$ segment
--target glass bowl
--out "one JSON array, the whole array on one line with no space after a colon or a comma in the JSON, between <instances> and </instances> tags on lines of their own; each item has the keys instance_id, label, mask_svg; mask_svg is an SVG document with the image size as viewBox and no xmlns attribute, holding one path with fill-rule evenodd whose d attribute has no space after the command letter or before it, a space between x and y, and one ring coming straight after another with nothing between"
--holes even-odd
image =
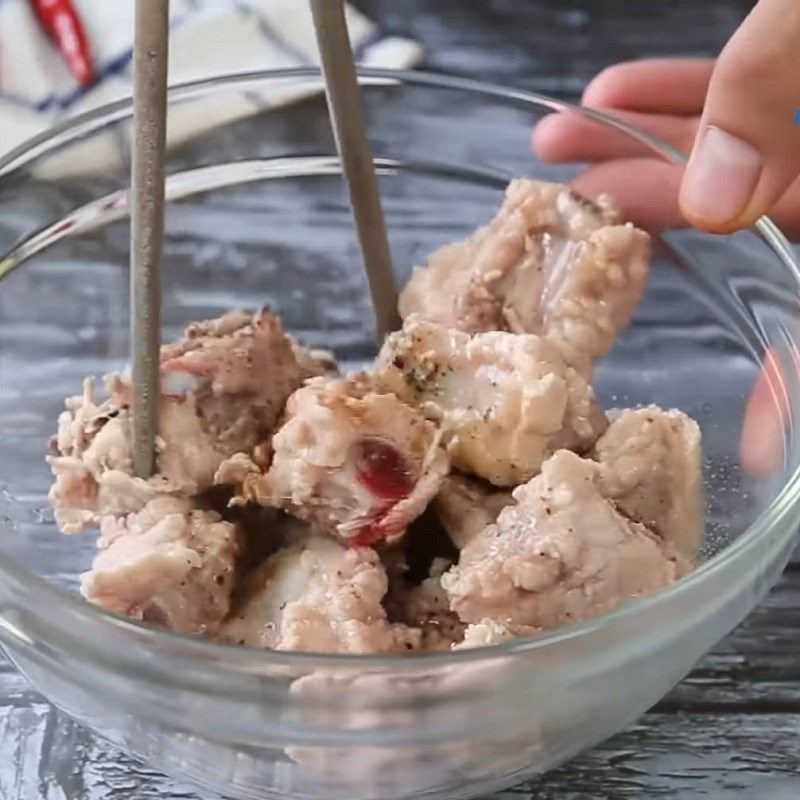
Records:
<instances>
[{"instance_id":1,"label":"glass bowl","mask_svg":"<svg viewBox=\"0 0 800 800\"><path fill-rule=\"evenodd\" d=\"M235 798L345 798L465 797L495 790L550 768L625 726L666 693L712 645L741 620L778 576L787 559L798 522L796 304L800 274L785 240L767 219L754 231L721 238L679 230L661 236L646 298L631 326L597 372L597 391L605 406L651 403L679 407L699 420L704 434L708 535L701 567L674 587L608 615L534 639L471 651L388 658L258 652L177 636L104 613L79 599L75 579L92 558L93 536L65 537L57 532L44 496L51 480L43 456L64 396L79 392L82 378L122 367L128 352L128 229L126 201L131 104L124 100L69 122L29 142L0 161L0 585L0 639L13 662L56 706L123 748L164 771ZM171 93L167 231L163 285L163 335L174 338L189 321L267 302L307 344L332 348L349 365L374 355L371 313L317 72L300 70L230 76L176 88ZM539 117L553 110L579 114L643 141L659 157L680 159L671 149L608 119L532 94L431 75L365 70L360 76L399 281L436 246L464 235L493 214L512 175L567 180L578 167L544 167L529 152L530 131ZM783 453L779 470L751 476L740 465L738 445L746 401L766 349L782 362L782 373L770 383Z\"/></svg>"}]
</instances>

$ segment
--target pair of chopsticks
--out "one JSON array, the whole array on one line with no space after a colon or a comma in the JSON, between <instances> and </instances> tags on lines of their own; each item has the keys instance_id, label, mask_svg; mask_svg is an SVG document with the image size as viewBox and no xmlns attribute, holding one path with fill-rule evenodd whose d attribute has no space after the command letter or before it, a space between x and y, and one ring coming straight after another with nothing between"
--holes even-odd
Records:
<instances>
[{"instance_id":1,"label":"pair of chopsticks","mask_svg":"<svg viewBox=\"0 0 800 800\"><path fill-rule=\"evenodd\" d=\"M131 186L131 247L130 251L134 469L137 476L147 478L156 471L155 440L158 429L160 323L160 273L164 227L164 165L167 104L168 0L136 0L134 51L134 137ZM380 337L398 326L396 295L387 234L371 152L365 130L354 60L345 20L343 0L310 0L326 89L326 97L337 147L348 187L355 228L360 243Z\"/></svg>"}]
</instances>

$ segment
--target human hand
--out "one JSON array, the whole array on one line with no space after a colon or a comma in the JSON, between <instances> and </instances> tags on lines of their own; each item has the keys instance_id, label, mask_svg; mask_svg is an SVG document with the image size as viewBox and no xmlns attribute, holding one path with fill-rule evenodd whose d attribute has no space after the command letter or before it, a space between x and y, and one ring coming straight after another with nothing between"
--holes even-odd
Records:
<instances>
[{"instance_id":1,"label":"human hand","mask_svg":"<svg viewBox=\"0 0 800 800\"><path fill-rule=\"evenodd\" d=\"M597 76L586 89L583 104L605 112L664 140L691 156L686 169L653 156L651 149L628 136L572 114L553 115L540 122L533 134L534 151L546 162L590 162L591 166L574 181L576 189L590 197L606 191L616 196L624 215L651 231L691 224L714 233L746 228L767 212L789 236L800 238L800 128L794 123L800 102L800 72L794 67L800 47L800 4L793 0L761 0L726 46L718 60L654 59L616 65ZM781 470L783 459L783 434L787 416L786 389L778 354L768 350L762 359L761 370L749 398L740 439L740 462L749 473L764 474Z\"/></svg>"},{"instance_id":2,"label":"human hand","mask_svg":"<svg viewBox=\"0 0 800 800\"><path fill-rule=\"evenodd\" d=\"M660 59L625 63L608 68L591 82L582 98L585 106L607 112L664 140L692 156L686 169L657 158L646 146L570 113L547 116L534 130L534 150L546 162L584 161L593 163L574 183L577 189L590 196L606 191L616 196L626 217L651 230L690 224L711 232L727 232L749 226L767 212L787 234L800 238L800 127L795 125L795 111L800 105L800 71L796 68L800 46L800 4L793 0L760 0L716 60Z\"/></svg>"}]
</instances>

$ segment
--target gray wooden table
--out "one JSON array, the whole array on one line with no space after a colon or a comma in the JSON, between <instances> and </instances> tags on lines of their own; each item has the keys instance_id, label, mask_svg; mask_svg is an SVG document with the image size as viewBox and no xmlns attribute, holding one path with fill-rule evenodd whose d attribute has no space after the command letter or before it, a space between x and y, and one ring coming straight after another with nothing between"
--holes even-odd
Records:
<instances>
[{"instance_id":1,"label":"gray wooden table","mask_svg":"<svg viewBox=\"0 0 800 800\"><path fill-rule=\"evenodd\" d=\"M756 611L709 655L681 685L630 729L551 774L506 792L502 796L536 798L604 798L711 797L719 800L796 797L800 790L800 581L800 559ZM593 74L606 65L622 59L651 55L709 55L717 51L752 4L739 0L476 0L356 0L356 4L390 31L413 36L427 45L426 67L574 98ZM6 664L0 664L0 800L147 800L151 798L211 800L132 761L58 713Z\"/></svg>"}]
</instances>

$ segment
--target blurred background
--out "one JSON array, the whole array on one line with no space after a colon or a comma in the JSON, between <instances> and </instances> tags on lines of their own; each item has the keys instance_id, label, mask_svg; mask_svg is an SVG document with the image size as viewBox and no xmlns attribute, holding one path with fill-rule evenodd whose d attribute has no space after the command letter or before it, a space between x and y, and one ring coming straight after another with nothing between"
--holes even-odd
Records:
<instances>
[{"instance_id":1,"label":"blurred background","mask_svg":"<svg viewBox=\"0 0 800 800\"><path fill-rule=\"evenodd\" d=\"M574 99L593 75L613 62L647 56L714 56L753 4L742 0L457 0L352 0L348 22L360 62L374 66L410 67L462 75ZM57 120L129 94L133 0L3 0L0 4L0 150L7 150ZM300 0L171 0L171 40L170 77L173 82L201 79L217 72L298 66L317 60L307 12Z\"/></svg>"},{"instance_id":2,"label":"blurred background","mask_svg":"<svg viewBox=\"0 0 800 800\"><path fill-rule=\"evenodd\" d=\"M715 56L753 5L749 0L543 0L355 0L352 4L374 19L384 30L419 41L425 48L425 68L478 78L573 99L579 96L587 81L602 68L618 61L644 57L677 55L698 57Z\"/></svg>"}]
</instances>

